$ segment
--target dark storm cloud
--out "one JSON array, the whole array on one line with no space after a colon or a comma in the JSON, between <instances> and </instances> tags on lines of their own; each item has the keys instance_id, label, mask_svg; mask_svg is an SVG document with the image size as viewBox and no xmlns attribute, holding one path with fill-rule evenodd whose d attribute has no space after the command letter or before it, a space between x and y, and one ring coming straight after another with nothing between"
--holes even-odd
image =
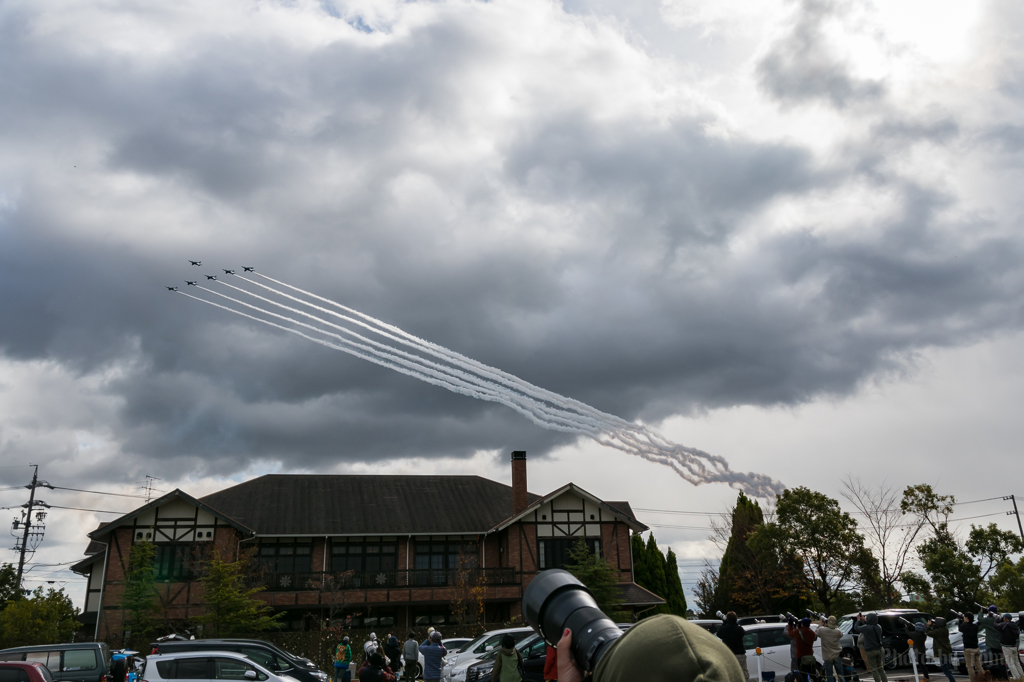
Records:
<instances>
[{"instance_id":1,"label":"dark storm cloud","mask_svg":"<svg viewBox=\"0 0 1024 682\"><path fill-rule=\"evenodd\" d=\"M757 73L762 87L781 102L795 104L815 100L824 100L841 109L853 103L862 104L882 98L886 92L885 83L851 76L849 65L834 55L823 29L824 23L844 10L844 3L839 0L800 0L796 16L788 34L774 44L757 65Z\"/></svg>"},{"instance_id":2,"label":"dark storm cloud","mask_svg":"<svg viewBox=\"0 0 1024 682\"><path fill-rule=\"evenodd\" d=\"M953 145L960 131L954 118L892 117L875 125L870 140L852 142L842 158L822 160L804 145L707 134L713 115L692 113L654 122L642 111L608 116L584 95L560 101L529 88L577 84L574 69L553 64L500 90L514 114L495 115L467 85L476 71L518 64L521 56L474 23L489 7L412 27L409 36L373 47L348 39L297 49L286 38L194 37L168 57L133 60L101 50L83 54L31 30L31 7L0 19L0 88L3 119L0 199L11 199L0 215L0 315L0 346L10 360L51 360L83 376L117 367L101 390L119 404L108 426L125 455L120 473L92 471L97 478L183 470L229 476L257 461L307 469L403 456L466 456L476 450L525 448L539 454L571 439L539 429L504 407L482 403L237 318L165 291L161 286L243 264L344 302L445 346L622 417L653 419L717 406L795 404L823 395L845 395L876 374L900 370L921 346L958 344L1019 324L1020 246L990 226L944 215L957 198L882 165L917 144ZM758 71L766 88L787 104L824 98L839 107L883 97L881 84L853 80L822 44L821 25L833 6L807 2L788 37L773 47ZM750 233L772 205L840 192L866 181L897 208L852 230L802 223L780 233Z\"/></svg>"}]
</instances>

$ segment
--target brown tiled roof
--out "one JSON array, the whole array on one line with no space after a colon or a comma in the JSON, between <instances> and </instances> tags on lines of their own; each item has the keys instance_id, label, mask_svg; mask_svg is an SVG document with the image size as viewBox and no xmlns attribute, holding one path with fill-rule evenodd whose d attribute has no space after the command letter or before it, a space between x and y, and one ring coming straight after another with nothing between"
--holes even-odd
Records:
<instances>
[{"instance_id":1,"label":"brown tiled roof","mask_svg":"<svg viewBox=\"0 0 1024 682\"><path fill-rule=\"evenodd\" d=\"M201 498L201 502L261 535L355 535L483 533L510 516L512 508L512 488L506 485L477 476L361 475L299 475L269 474ZM529 502L539 499L537 495L529 494Z\"/></svg>"},{"instance_id":2,"label":"brown tiled roof","mask_svg":"<svg viewBox=\"0 0 1024 682\"><path fill-rule=\"evenodd\" d=\"M667 601L652 592L632 582L628 583L621 583L616 586L619 590L619 597L624 606L656 605L665 604Z\"/></svg>"},{"instance_id":3,"label":"brown tiled roof","mask_svg":"<svg viewBox=\"0 0 1024 682\"><path fill-rule=\"evenodd\" d=\"M605 504L614 508L633 519L637 518L630 506L629 502L625 501L605 501Z\"/></svg>"}]
</instances>

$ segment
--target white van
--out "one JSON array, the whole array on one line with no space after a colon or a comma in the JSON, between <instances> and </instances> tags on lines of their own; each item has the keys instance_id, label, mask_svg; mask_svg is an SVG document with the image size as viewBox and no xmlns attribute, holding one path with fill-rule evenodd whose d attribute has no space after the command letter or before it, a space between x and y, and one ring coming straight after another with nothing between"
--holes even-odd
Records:
<instances>
[{"instance_id":1,"label":"white van","mask_svg":"<svg viewBox=\"0 0 1024 682\"><path fill-rule=\"evenodd\" d=\"M161 682L175 680L186 682L209 682L213 680L222 680L236 682L295 682L279 676L238 653L222 651L193 651L151 655L147 657L140 678L145 682Z\"/></svg>"}]
</instances>

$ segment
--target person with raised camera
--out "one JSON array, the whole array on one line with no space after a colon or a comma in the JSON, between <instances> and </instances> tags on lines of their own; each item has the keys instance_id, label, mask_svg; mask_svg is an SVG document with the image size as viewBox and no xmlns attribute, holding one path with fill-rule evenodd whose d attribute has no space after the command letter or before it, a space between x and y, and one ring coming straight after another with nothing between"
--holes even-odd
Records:
<instances>
[{"instance_id":1,"label":"person with raised camera","mask_svg":"<svg viewBox=\"0 0 1024 682\"><path fill-rule=\"evenodd\" d=\"M1012 622L1012 615L1006 612L999 621L994 624L1000 632L1001 638L1001 649L1007 670L1007 674L1010 679L1017 680L1024 679L1024 675L1018 654L1018 646L1020 635L1019 624Z\"/></svg>"},{"instance_id":2,"label":"person with raised camera","mask_svg":"<svg viewBox=\"0 0 1024 682\"><path fill-rule=\"evenodd\" d=\"M973 614L965 613L959 616L958 630L961 634L964 648L964 659L970 681L975 682L976 678L983 672L981 661L979 638L979 626L973 622Z\"/></svg>"},{"instance_id":3,"label":"person with raised camera","mask_svg":"<svg viewBox=\"0 0 1024 682\"><path fill-rule=\"evenodd\" d=\"M994 605L990 605L986 611L983 607L978 616L978 626L983 636L987 649L986 657L990 668L1001 665L1003 661L1000 638L1000 633L996 626L998 608Z\"/></svg>"},{"instance_id":4,"label":"person with raised camera","mask_svg":"<svg viewBox=\"0 0 1024 682\"><path fill-rule=\"evenodd\" d=\"M854 624L853 629L858 635L858 644L862 650L865 666L876 682L889 682L884 670L884 655L882 649L882 630L878 622L878 614L873 612L866 615L858 614L857 623Z\"/></svg>"},{"instance_id":5,"label":"person with raised camera","mask_svg":"<svg viewBox=\"0 0 1024 682\"><path fill-rule=\"evenodd\" d=\"M745 631L743 627L738 624L738 619L735 612L731 611L725 614L724 623L715 634L729 649L735 656L743 672L744 679L749 679L749 673L747 668L746 651L744 640Z\"/></svg>"},{"instance_id":6,"label":"person with raised camera","mask_svg":"<svg viewBox=\"0 0 1024 682\"><path fill-rule=\"evenodd\" d=\"M816 660L813 654L813 644L817 636L810 626L812 621L806 617L801 620L790 619L787 626L787 634L793 641L795 645L795 657L797 661L798 671L802 674L801 681L808 682L816 675Z\"/></svg>"},{"instance_id":7,"label":"person with raised camera","mask_svg":"<svg viewBox=\"0 0 1024 682\"><path fill-rule=\"evenodd\" d=\"M940 669L947 677L950 682L955 682L952 672L951 664L952 648L947 624L945 618L936 618L929 622L926 634L933 639L933 655L939 661Z\"/></svg>"},{"instance_id":8,"label":"person with raised camera","mask_svg":"<svg viewBox=\"0 0 1024 682\"><path fill-rule=\"evenodd\" d=\"M822 621L817 630L816 634L821 643L821 651L824 671L826 675L826 682L836 682L837 676L841 682L845 679L842 674L843 670L843 665L841 661L842 651L841 639L843 635L842 631L837 628L837 618L833 615Z\"/></svg>"}]
</instances>

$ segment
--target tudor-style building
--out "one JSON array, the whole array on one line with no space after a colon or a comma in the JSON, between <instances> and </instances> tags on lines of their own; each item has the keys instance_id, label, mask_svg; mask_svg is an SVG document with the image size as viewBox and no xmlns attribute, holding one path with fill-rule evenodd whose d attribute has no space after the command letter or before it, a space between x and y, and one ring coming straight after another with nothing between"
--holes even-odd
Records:
<instances>
[{"instance_id":1,"label":"tudor-style building","mask_svg":"<svg viewBox=\"0 0 1024 682\"><path fill-rule=\"evenodd\" d=\"M266 475L196 500L178 489L92 531L86 557L72 568L89 579L82 620L100 640L118 636L125 628L124 581L133 544L150 540L156 547L156 574L167 618L184 621L203 612L203 596L197 573L202 558L215 551L230 561L251 547L259 569L254 581L267 587L259 596L284 614L283 621L290 628L303 629L326 618L331 609L351 627L409 627L452 622L449 606L457 584L484 585L484 622L501 622L519 614L523 590L538 571L566 564L570 547L582 538L616 569L624 605L639 610L665 602L633 582L630 533L648 530L634 515L628 502L604 501L570 483L542 497L526 491L526 452L513 452L512 487L476 476L338 475Z\"/></svg>"}]
</instances>

